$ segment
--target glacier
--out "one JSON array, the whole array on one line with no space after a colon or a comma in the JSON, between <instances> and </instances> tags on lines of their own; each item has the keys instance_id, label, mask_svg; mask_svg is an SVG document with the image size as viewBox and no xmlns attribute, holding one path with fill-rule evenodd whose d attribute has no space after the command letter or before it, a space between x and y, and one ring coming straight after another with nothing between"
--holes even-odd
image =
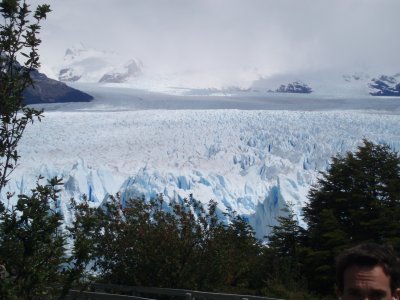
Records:
<instances>
[{"instance_id":1,"label":"glacier","mask_svg":"<svg viewBox=\"0 0 400 300\"><path fill-rule=\"evenodd\" d=\"M59 176L63 178L64 185L58 206L68 224L73 218L69 200L73 198L79 201L86 194L92 206L98 206L110 195L120 192L122 201L134 197L144 195L147 200L161 193L167 201L187 197L191 194L197 199L205 203L212 199L216 200L221 211L231 208L247 219L254 229L258 238L266 236L287 203L291 203L301 223L301 210L307 200L307 194L311 186L316 183L319 172L328 169L332 156L354 150L366 138L377 143L386 143L394 150L400 150L400 102L395 98L371 99L322 99L295 95L256 97L180 97L127 89L106 88L98 85L80 87L95 96L95 100L89 103L43 104L45 111L43 120L28 127L19 147L20 161L6 189L17 193L29 193L39 175L49 178Z\"/></svg>"}]
</instances>

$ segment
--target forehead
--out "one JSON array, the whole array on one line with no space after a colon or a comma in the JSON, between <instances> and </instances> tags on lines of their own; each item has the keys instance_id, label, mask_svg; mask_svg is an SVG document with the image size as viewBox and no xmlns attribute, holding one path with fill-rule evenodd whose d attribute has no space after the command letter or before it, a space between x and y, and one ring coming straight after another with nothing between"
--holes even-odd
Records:
<instances>
[{"instance_id":1,"label":"forehead","mask_svg":"<svg viewBox=\"0 0 400 300\"><path fill-rule=\"evenodd\" d=\"M351 266L345 270L344 275L344 291L351 289L364 290L380 290L390 292L390 277L386 274L381 266L367 267L355 266Z\"/></svg>"}]
</instances>

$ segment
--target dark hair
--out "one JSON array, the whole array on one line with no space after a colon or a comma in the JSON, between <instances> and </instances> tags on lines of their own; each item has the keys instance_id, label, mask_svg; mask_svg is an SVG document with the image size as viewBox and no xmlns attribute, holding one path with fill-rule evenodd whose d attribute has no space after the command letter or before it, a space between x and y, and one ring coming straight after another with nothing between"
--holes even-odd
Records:
<instances>
[{"instance_id":1,"label":"dark hair","mask_svg":"<svg viewBox=\"0 0 400 300\"><path fill-rule=\"evenodd\" d=\"M352 266L370 267L381 266L385 274L390 277L390 286L392 293L400 286L400 261L395 252L392 246L388 246L369 243L366 244L362 244L346 250L336 258L336 283L339 290L343 292L344 286L344 273L346 269Z\"/></svg>"}]
</instances>

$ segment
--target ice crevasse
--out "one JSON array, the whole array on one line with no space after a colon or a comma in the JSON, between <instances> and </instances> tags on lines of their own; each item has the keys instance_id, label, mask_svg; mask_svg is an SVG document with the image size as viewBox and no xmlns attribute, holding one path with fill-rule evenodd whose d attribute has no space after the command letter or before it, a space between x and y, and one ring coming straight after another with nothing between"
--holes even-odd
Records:
<instances>
[{"instance_id":1,"label":"ice crevasse","mask_svg":"<svg viewBox=\"0 0 400 300\"><path fill-rule=\"evenodd\" d=\"M21 163L13 174L7 189L25 194L33 187L39 174L47 178L61 175L64 185L58 206L67 222L71 222L73 215L68 201L72 197L79 201L85 193L93 206L99 205L108 195L120 192L123 203L130 198L144 195L147 200L161 193L166 200L179 199L192 195L205 204L211 199L216 200L222 212L229 207L245 217L253 227L259 239L267 235L286 203L291 203L299 217L310 187L315 184L319 172L328 169L331 156L353 150L366 138L378 143L385 142L395 150L400 150L400 116L395 114L346 111L315 112L285 111L199 110L168 111L164 110L148 110L144 111L127 111L105 112L98 111L48 112L42 122L29 127L20 144Z\"/></svg>"}]
</instances>

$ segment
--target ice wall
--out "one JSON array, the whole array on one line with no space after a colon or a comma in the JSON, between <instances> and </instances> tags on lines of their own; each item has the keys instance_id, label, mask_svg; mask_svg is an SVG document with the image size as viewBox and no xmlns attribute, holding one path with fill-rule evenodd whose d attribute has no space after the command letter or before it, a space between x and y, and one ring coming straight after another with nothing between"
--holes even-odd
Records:
<instances>
[{"instance_id":1,"label":"ice wall","mask_svg":"<svg viewBox=\"0 0 400 300\"><path fill-rule=\"evenodd\" d=\"M342 111L320 112L217 110L182 110L178 111L156 110L138 111L90 112L86 111L64 112L47 112L42 123L36 123L27 130L20 147L21 160L8 188L17 192L29 192L39 174L46 177L61 176L65 182L59 207L64 214L66 221L70 222L72 213L69 207L69 200L72 196L79 201L85 193L93 206L99 205L107 195L121 192L122 201L142 194L148 199L162 193L167 200L186 197L190 194L205 203L212 199L216 200L221 211L229 207L246 216L260 238L267 234L286 203L291 202L299 215L310 186L315 183L319 171L328 168L331 156L353 150L366 138L376 142L387 142L393 149L400 150L400 116L391 113Z\"/></svg>"}]
</instances>

